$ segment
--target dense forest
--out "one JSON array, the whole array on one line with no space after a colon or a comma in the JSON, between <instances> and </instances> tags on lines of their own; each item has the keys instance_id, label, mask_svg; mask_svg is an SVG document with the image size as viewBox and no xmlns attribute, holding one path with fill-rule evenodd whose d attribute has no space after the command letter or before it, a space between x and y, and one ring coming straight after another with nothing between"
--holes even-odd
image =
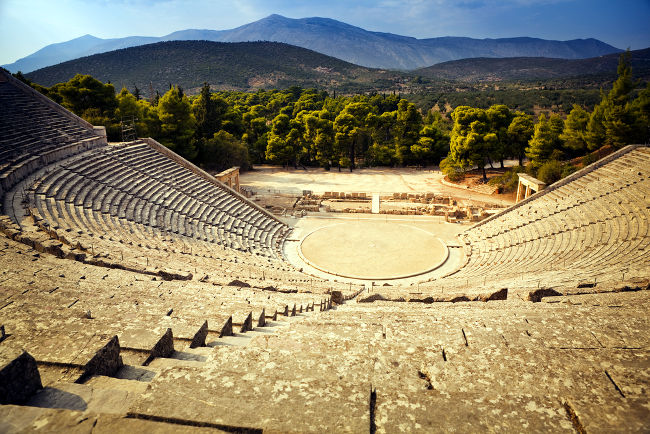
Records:
<instances>
[{"instance_id":1,"label":"dense forest","mask_svg":"<svg viewBox=\"0 0 650 434\"><path fill-rule=\"evenodd\" d=\"M520 164L495 181L511 186L517 172L525 170L548 183L554 182L594 158L590 153L604 146L615 149L631 143L647 143L650 132L650 86L643 87L632 76L628 52L621 55L618 67L618 77L608 92L600 91L597 98L574 99L569 111L569 99L557 101L569 113L563 117L556 113L531 115L503 104L486 105L485 100L447 110L438 106L421 111L414 103L395 94L331 95L324 91L291 87L281 90L259 90L253 93L229 91L212 92L207 82L197 96L187 96L180 86L171 86L167 92L144 100L141 89L122 89L117 95L112 84L105 84L88 75L77 75L70 80L48 88L32 83L20 74L15 75L94 125L105 125L110 141L121 141L123 123L134 125L138 136L154 138L184 157L209 170L219 170L235 165L247 169L253 164L270 163L288 166L316 166L338 170L372 166L439 165L452 178L459 178L469 170L489 164L503 164L503 159L516 158Z\"/></svg>"}]
</instances>

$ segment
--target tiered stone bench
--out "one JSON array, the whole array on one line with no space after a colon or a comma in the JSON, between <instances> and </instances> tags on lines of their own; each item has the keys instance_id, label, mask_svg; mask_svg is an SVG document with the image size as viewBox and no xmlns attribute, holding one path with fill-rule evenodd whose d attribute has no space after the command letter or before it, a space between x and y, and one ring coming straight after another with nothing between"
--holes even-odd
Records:
<instances>
[{"instance_id":1,"label":"tiered stone bench","mask_svg":"<svg viewBox=\"0 0 650 434\"><path fill-rule=\"evenodd\" d=\"M39 168L68 156L106 144L105 131L95 130L93 126L57 105L27 86L2 72L0 79L0 151L0 198L19 182Z\"/></svg>"}]
</instances>

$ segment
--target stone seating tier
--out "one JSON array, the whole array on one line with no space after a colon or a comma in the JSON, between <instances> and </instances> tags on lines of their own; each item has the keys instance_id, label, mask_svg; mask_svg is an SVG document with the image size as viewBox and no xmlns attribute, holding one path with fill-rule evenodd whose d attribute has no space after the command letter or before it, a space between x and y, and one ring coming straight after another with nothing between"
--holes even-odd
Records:
<instances>
[{"instance_id":1,"label":"stone seating tier","mask_svg":"<svg viewBox=\"0 0 650 434\"><path fill-rule=\"evenodd\" d=\"M639 163L650 161L650 150L646 147L627 147L618 157L559 187L553 189L502 213L489 221L480 223L461 234L466 246L467 259L464 265L447 277L418 285L420 290L437 294L443 289L447 291L457 290L470 294L484 292L486 283L493 288L513 286L528 287L528 281L538 285L574 288L581 282L588 280L604 283L619 281L625 273L649 279L650 260L647 253L650 248L649 226L650 216L650 178L647 166Z\"/></svg>"},{"instance_id":2,"label":"stone seating tier","mask_svg":"<svg viewBox=\"0 0 650 434\"><path fill-rule=\"evenodd\" d=\"M109 147L97 152L93 151L53 170L33 184L35 208L41 212L53 209L41 203L47 196L65 204L57 204L57 216L41 215L56 226L101 236L108 235L101 232L101 228L115 230L109 225L94 222L95 213L87 213L80 209L93 203L93 208L136 224L135 232L142 234L149 231L141 229L139 225L156 228L161 231L214 242L237 249L277 258L282 237L286 232L277 229L281 225L243 202L236 200L225 191L214 187L210 189L202 179L195 177L189 185L190 190L203 192L201 197L178 189L182 179L190 178L188 170L176 165L172 173L176 175L159 174L155 168L151 173L139 171L130 166L115 164L121 161L130 162L132 152L139 157L154 154L156 159L161 159L158 153L142 142L126 146ZM155 181L165 176L165 182ZM65 214L69 219L60 218ZM83 160L90 162L84 165Z\"/></svg>"},{"instance_id":3,"label":"stone seating tier","mask_svg":"<svg viewBox=\"0 0 650 434\"><path fill-rule=\"evenodd\" d=\"M0 82L0 153L0 181L2 192L6 192L27 176L42 166L65 157L106 143L105 137L99 137L90 125L70 120L73 116L51 102L43 103L48 98L38 95L11 77Z\"/></svg>"}]
</instances>

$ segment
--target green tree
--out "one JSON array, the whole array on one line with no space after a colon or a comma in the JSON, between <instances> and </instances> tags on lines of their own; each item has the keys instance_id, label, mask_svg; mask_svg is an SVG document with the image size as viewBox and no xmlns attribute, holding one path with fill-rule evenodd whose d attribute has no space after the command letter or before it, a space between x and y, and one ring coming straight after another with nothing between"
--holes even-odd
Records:
<instances>
[{"instance_id":1,"label":"green tree","mask_svg":"<svg viewBox=\"0 0 650 434\"><path fill-rule=\"evenodd\" d=\"M419 163L425 165L430 163L437 164L449 153L450 141L448 132L443 124L440 114L437 111L437 116L429 118L430 123L424 125L420 131L418 143L411 147L411 153Z\"/></svg>"},{"instance_id":2,"label":"green tree","mask_svg":"<svg viewBox=\"0 0 650 434\"><path fill-rule=\"evenodd\" d=\"M369 140L369 131L368 116L373 108L365 102L349 102L335 119L334 124L336 149L335 153L340 155L340 161L345 162L340 166L349 167L351 172L356 166L357 155L364 156ZM344 154L346 159L342 161Z\"/></svg>"},{"instance_id":3,"label":"green tree","mask_svg":"<svg viewBox=\"0 0 650 434\"><path fill-rule=\"evenodd\" d=\"M89 75L76 74L72 79L65 83L60 83L52 87L53 91L61 96L61 104L72 111L76 114L83 117L86 112L90 110L102 116L113 117L117 104L114 85L110 84L104 84L98 80Z\"/></svg>"},{"instance_id":4,"label":"green tree","mask_svg":"<svg viewBox=\"0 0 650 434\"><path fill-rule=\"evenodd\" d=\"M606 105L602 102L594 107L594 109L590 115L587 125L587 130L585 134L585 139L587 143L588 149L592 151L599 148L605 143L606 135L606 130L604 126L604 120Z\"/></svg>"},{"instance_id":5,"label":"green tree","mask_svg":"<svg viewBox=\"0 0 650 434\"><path fill-rule=\"evenodd\" d=\"M287 140L287 136L291 130L290 119L288 115L284 114L279 114L273 119L271 131L268 136L268 142L266 152L266 159L273 163L288 166L291 162L295 161L296 155L296 151Z\"/></svg>"},{"instance_id":6,"label":"green tree","mask_svg":"<svg viewBox=\"0 0 650 434\"><path fill-rule=\"evenodd\" d=\"M298 99L294 104L293 108L293 112L294 118L300 111L317 111L322 108L325 95L319 93L313 89L308 89L303 91L301 95Z\"/></svg>"},{"instance_id":7,"label":"green tree","mask_svg":"<svg viewBox=\"0 0 650 434\"><path fill-rule=\"evenodd\" d=\"M117 107L117 100L114 87L111 83L105 84L89 75L77 74L67 82L53 85L47 95L90 123L99 126L105 126L109 141L119 141L121 137L121 129L119 123L115 122L115 111Z\"/></svg>"},{"instance_id":8,"label":"green tree","mask_svg":"<svg viewBox=\"0 0 650 434\"><path fill-rule=\"evenodd\" d=\"M420 137L419 134L422 127L422 116L413 104L404 99L399 101L396 116L395 125L393 129L395 142L395 156L399 164L406 164L413 161L411 150L412 146L416 146L416 152L421 153L425 149L419 142Z\"/></svg>"},{"instance_id":9,"label":"green tree","mask_svg":"<svg viewBox=\"0 0 650 434\"><path fill-rule=\"evenodd\" d=\"M560 150L561 146L561 142L559 137L562 132L562 128L563 120L557 115L553 114L548 118L542 113L539 117L537 124L535 126L533 135L526 150L526 155L531 161L533 167L540 167L544 162L548 161L556 150Z\"/></svg>"},{"instance_id":10,"label":"green tree","mask_svg":"<svg viewBox=\"0 0 650 434\"><path fill-rule=\"evenodd\" d=\"M129 120L133 118L138 119L140 116L140 106L138 105L138 101L133 94L131 94L124 86L120 92L117 96L117 107L115 113L116 120L129 119Z\"/></svg>"},{"instance_id":11,"label":"green tree","mask_svg":"<svg viewBox=\"0 0 650 434\"><path fill-rule=\"evenodd\" d=\"M146 137L159 138L161 135L161 123L159 117L158 118L157 106L151 104L147 101L142 99L137 101L138 107L138 111L140 114L139 121L136 122L139 136Z\"/></svg>"},{"instance_id":12,"label":"green tree","mask_svg":"<svg viewBox=\"0 0 650 434\"><path fill-rule=\"evenodd\" d=\"M334 124L332 116L325 108L319 112L319 118L316 137L314 141L315 157L321 166L329 170L335 155L334 154L334 144L335 140L334 129Z\"/></svg>"},{"instance_id":13,"label":"green tree","mask_svg":"<svg viewBox=\"0 0 650 434\"><path fill-rule=\"evenodd\" d=\"M138 101L141 99L141 91L134 83L134 89L133 94L137 102Z\"/></svg>"},{"instance_id":14,"label":"green tree","mask_svg":"<svg viewBox=\"0 0 650 434\"><path fill-rule=\"evenodd\" d=\"M572 109L565 121L563 131L559 138L564 144L565 148L572 152L573 155L581 155L585 153L587 149L587 144L585 137L590 116L580 105L574 104Z\"/></svg>"},{"instance_id":15,"label":"green tree","mask_svg":"<svg viewBox=\"0 0 650 434\"><path fill-rule=\"evenodd\" d=\"M563 177L563 167L562 163L556 160L550 160L543 163L539 168L537 172L537 178L549 185L559 180Z\"/></svg>"},{"instance_id":16,"label":"green tree","mask_svg":"<svg viewBox=\"0 0 650 434\"><path fill-rule=\"evenodd\" d=\"M198 138L208 138L214 135L219 129L220 125L220 121L215 99L213 100L209 85L205 82L198 97L194 99L191 108L196 121L196 133Z\"/></svg>"},{"instance_id":17,"label":"green tree","mask_svg":"<svg viewBox=\"0 0 650 434\"><path fill-rule=\"evenodd\" d=\"M193 160L197 155L197 151L192 139L195 133L195 129L196 121L191 111L191 106L187 96L181 94L179 90L176 86L171 86L173 87L160 98L157 111L161 124L161 132L160 141L166 146L183 157L189 160Z\"/></svg>"},{"instance_id":18,"label":"green tree","mask_svg":"<svg viewBox=\"0 0 650 434\"><path fill-rule=\"evenodd\" d=\"M516 156L519 161L519 166L523 166L523 159L525 154L525 150L533 134L534 128L534 124L530 116L522 112L516 112L507 130L509 144L510 154Z\"/></svg>"},{"instance_id":19,"label":"green tree","mask_svg":"<svg viewBox=\"0 0 650 434\"><path fill-rule=\"evenodd\" d=\"M632 79L632 72L630 64L630 50L620 55L617 71L618 77L612 88L595 108L588 123L586 137L589 149L593 150L605 145L611 145L618 148L635 141L638 136L635 114L631 102L633 92L638 83Z\"/></svg>"},{"instance_id":20,"label":"green tree","mask_svg":"<svg viewBox=\"0 0 650 434\"><path fill-rule=\"evenodd\" d=\"M637 97L632 103L631 108L634 113L636 123L635 128L637 135L635 139L635 143L642 144L648 144L650 141L650 83L648 83L646 87L640 92Z\"/></svg>"},{"instance_id":21,"label":"green tree","mask_svg":"<svg viewBox=\"0 0 650 434\"><path fill-rule=\"evenodd\" d=\"M450 138L450 151L443 164L441 161L441 168L447 169L447 175L452 175L451 171L456 172L460 171L464 172L477 165L482 170L484 182L487 180L485 166L489 152L485 139L487 134L489 134L488 125L488 120L485 110L466 106L459 106L452 113L452 118L454 122Z\"/></svg>"},{"instance_id":22,"label":"green tree","mask_svg":"<svg viewBox=\"0 0 650 434\"><path fill-rule=\"evenodd\" d=\"M308 147L304 137L305 131L302 121L302 115L299 118L290 120L290 129L286 137L286 141L287 145L294 149L295 156L294 160L294 165L304 165L305 162L309 162L310 158L310 148Z\"/></svg>"},{"instance_id":23,"label":"green tree","mask_svg":"<svg viewBox=\"0 0 650 434\"><path fill-rule=\"evenodd\" d=\"M311 154L320 166L329 170L332 163L334 138L334 128L330 113L326 109L319 111L314 111L308 114L303 117L304 127L304 138L307 144L311 146Z\"/></svg>"},{"instance_id":24,"label":"green tree","mask_svg":"<svg viewBox=\"0 0 650 434\"><path fill-rule=\"evenodd\" d=\"M226 131L221 130L214 134L212 138L204 138L200 139L199 153L198 158L204 167L211 170L221 171L234 166L238 166L243 170L247 170L250 166L247 148L242 142Z\"/></svg>"},{"instance_id":25,"label":"green tree","mask_svg":"<svg viewBox=\"0 0 650 434\"><path fill-rule=\"evenodd\" d=\"M397 110L386 111L378 115L371 113L368 118L372 143L368 151L368 157L371 164L378 165L393 165L397 163L397 159L395 151L394 129L396 122Z\"/></svg>"},{"instance_id":26,"label":"green tree","mask_svg":"<svg viewBox=\"0 0 650 434\"><path fill-rule=\"evenodd\" d=\"M354 150L357 131L356 127L357 121L353 115L343 112L337 116L334 123L335 137L335 152L339 157L338 165L340 170L341 167L349 167L351 172L354 167Z\"/></svg>"},{"instance_id":27,"label":"green tree","mask_svg":"<svg viewBox=\"0 0 650 434\"><path fill-rule=\"evenodd\" d=\"M490 143L489 148L489 156L491 161L499 161L502 169L504 166L504 159L510 155L510 151L508 129L514 117L513 114L507 106L503 105L494 105L486 110L490 133L495 135L488 138Z\"/></svg>"},{"instance_id":28,"label":"green tree","mask_svg":"<svg viewBox=\"0 0 650 434\"><path fill-rule=\"evenodd\" d=\"M242 116L242 121L246 131L242 136L242 140L246 143L253 162L260 163L264 161L267 144L267 137L270 129L265 118L266 108L261 105L253 105Z\"/></svg>"}]
</instances>

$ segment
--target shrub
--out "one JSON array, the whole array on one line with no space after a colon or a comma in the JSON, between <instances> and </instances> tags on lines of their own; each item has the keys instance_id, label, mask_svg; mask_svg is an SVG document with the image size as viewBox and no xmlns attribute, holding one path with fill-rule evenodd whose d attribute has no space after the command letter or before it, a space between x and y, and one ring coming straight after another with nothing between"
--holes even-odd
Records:
<instances>
[{"instance_id":1,"label":"shrub","mask_svg":"<svg viewBox=\"0 0 650 434\"><path fill-rule=\"evenodd\" d=\"M441 161L440 166L441 171L448 177L450 181L454 182L458 182L463 180L465 176L465 171L457 164L449 158L446 158Z\"/></svg>"},{"instance_id":2,"label":"shrub","mask_svg":"<svg viewBox=\"0 0 650 434\"><path fill-rule=\"evenodd\" d=\"M573 173L577 170L577 167L573 165L569 164L567 164L563 166L562 173L562 178L566 177Z\"/></svg>"},{"instance_id":3,"label":"shrub","mask_svg":"<svg viewBox=\"0 0 650 434\"><path fill-rule=\"evenodd\" d=\"M564 167L563 167L562 163L556 160L551 160L542 164L539 168L537 172L537 178L549 185L561 179L563 176Z\"/></svg>"},{"instance_id":4,"label":"shrub","mask_svg":"<svg viewBox=\"0 0 650 434\"><path fill-rule=\"evenodd\" d=\"M586 155L582 157L582 161L583 166L587 166L597 161L599 158L596 152L594 152Z\"/></svg>"},{"instance_id":5,"label":"shrub","mask_svg":"<svg viewBox=\"0 0 650 434\"><path fill-rule=\"evenodd\" d=\"M499 186L502 192L512 192L516 190L518 183L518 173L521 173L525 171L524 167L520 166L514 166L508 170L501 175L492 178L487 182L491 185Z\"/></svg>"}]
</instances>

